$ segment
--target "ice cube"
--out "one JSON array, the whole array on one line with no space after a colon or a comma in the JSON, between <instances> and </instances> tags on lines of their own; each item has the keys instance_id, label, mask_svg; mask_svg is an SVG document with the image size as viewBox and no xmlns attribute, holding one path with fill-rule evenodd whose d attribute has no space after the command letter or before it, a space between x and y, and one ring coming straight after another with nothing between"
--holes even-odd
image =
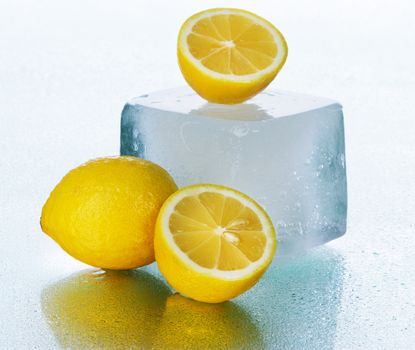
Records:
<instances>
[{"instance_id":1,"label":"ice cube","mask_svg":"<svg viewBox=\"0 0 415 350\"><path fill-rule=\"evenodd\" d=\"M283 254L306 249L327 242L344 234L346 230L347 200L344 131L342 106L333 100L282 91L265 91L245 103L236 105L223 105L209 104L188 88L178 88L153 93L136 98L127 103L122 113L121 130L121 154L145 158L161 165L171 173L179 186L201 183L213 183L226 185L244 192L256 200L266 209L278 231L279 251Z\"/></svg>"}]
</instances>

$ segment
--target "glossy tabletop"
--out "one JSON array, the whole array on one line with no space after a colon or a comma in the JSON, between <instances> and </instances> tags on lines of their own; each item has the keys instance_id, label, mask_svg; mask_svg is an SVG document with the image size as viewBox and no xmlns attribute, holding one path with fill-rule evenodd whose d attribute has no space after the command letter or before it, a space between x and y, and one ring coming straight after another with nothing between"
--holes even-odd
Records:
<instances>
[{"instance_id":1,"label":"glossy tabletop","mask_svg":"<svg viewBox=\"0 0 415 350\"><path fill-rule=\"evenodd\" d=\"M410 0L382 1L276 1L122 1L42 1L0 0L0 349L122 349L126 348L193 349L415 349L415 99L415 43L413 39L415 7ZM343 237L304 255L285 260L277 257L261 281L247 293L230 302L218 305L196 303L173 293L154 264L140 270L117 273L93 269L71 258L39 229L40 210L52 188L68 170L92 158L119 154L120 111L127 100L151 91L184 85L175 58L176 33L184 19L200 9L221 6L246 8L266 17L285 33L290 49L287 64L273 84L273 88L333 98L344 105L349 204L348 231Z\"/></svg>"}]
</instances>

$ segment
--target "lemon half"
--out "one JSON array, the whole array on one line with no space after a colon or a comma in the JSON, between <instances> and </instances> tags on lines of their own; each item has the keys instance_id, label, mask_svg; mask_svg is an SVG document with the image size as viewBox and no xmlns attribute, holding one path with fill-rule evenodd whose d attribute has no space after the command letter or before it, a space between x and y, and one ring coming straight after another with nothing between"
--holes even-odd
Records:
<instances>
[{"instance_id":1,"label":"lemon half","mask_svg":"<svg viewBox=\"0 0 415 350\"><path fill-rule=\"evenodd\" d=\"M279 30L266 20L250 12L244 10L228 8L216 8L193 14L181 27L178 38L178 62L184 77L190 86L201 96L211 102L217 103L232 104L242 102L254 96L266 87L275 77L286 61L288 49L285 39Z\"/></svg>"},{"instance_id":2,"label":"lemon half","mask_svg":"<svg viewBox=\"0 0 415 350\"><path fill-rule=\"evenodd\" d=\"M276 249L276 234L270 219L264 210L253 200L240 192L223 186L202 184L183 188L175 193L163 204L156 223L155 244L155 256L160 270L171 285L181 293L195 300L214 303L221 302L233 298L247 290L257 282L271 262Z\"/></svg>"}]
</instances>

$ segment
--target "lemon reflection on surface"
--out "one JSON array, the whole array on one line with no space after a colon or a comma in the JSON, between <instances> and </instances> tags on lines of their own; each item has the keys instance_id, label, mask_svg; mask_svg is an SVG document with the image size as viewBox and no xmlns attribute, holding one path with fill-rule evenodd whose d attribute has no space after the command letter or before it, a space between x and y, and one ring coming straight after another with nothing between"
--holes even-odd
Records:
<instances>
[{"instance_id":1,"label":"lemon reflection on surface","mask_svg":"<svg viewBox=\"0 0 415 350\"><path fill-rule=\"evenodd\" d=\"M87 270L69 277L45 289L42 294L42 309L60 345L65 348L98 348L102 349L127 348L135 347L140 348L150 348L164 310L166 299L170 292L167 286L160 280L145 271L117 271Z\"/></svg>"},{"instance_id":2,"label":"lemon reflection on surface","mask_svg":"<svg viewBox=\"0 0 415 350\"><path fill-rule=\"evenodd\" d=\"M61 347L77 349L210 349L241 349L264 348L261 335L251 318L244 309L232 302L217 304L205 304L188 299L176 294L172 295L170 290L165 283L151 274L142 270L126 271L107 271L91 269L75 274L48 287L42 292L42 308L50 326Z\"/></svg>"},{"instance_id":3,"label":"lemon reflection on surface","mask_svg":"<svg viewBox=\"0 0 415 350\"><path fill-rule=\"evenodd\" d=\"M210 304L198 302L185 298L178 294L175 294L167 298L166 308L153 345L153 349L262 349L264 346L260 332L256 327L251 318L240 306L232 302L227 302L219 304Z\"/></svg>"}]
</instances>

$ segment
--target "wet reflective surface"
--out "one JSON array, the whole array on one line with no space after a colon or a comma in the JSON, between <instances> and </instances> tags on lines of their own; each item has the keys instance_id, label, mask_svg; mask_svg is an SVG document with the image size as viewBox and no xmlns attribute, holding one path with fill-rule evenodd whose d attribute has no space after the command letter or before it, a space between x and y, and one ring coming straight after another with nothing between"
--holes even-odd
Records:
<instances>
[{"instance_id":1,"label":"wet reflective surface","mask_svg":"<svg viewBox=\"0 0 415 350\"><path fill-rule=\"evenodd\" d=\"M334 349L413 349L415 342L415 199L414 79L414 9L411 1L363 1L337 2L318 0L312 8L307 1L279 3L277 12L273 1L254 2L242 0L236 5L266 16L286 34L290 49L290 58L274 84L275 88L332 97L344 105L349 204L348 229L345 235L323 247L290 261L276 260L260 282L243 296L223 305L202 305L175 295L153 265L138 271L102 274L68 256L40 230L39 220L41 208L50 191L67 171L89 159L118 153L120 111L128 98L157 90L184 85L174 57L178 25L190 14L207 7L203 1L152 1L148 7L128 0L121 5L115 2L73 1L69 2L6 0L0 3L0 349L119 348L165 348ZM141 28L162 28L153 32ZM207 6L224 6L213 2Z\"/></svg>"},{"instance_id":2,"label":"wet reflective surface","mask_svg":"<svg viewBox=\"0 0 415 350\"><path fill-rule=\"evenodd\" d=\"M261 333L247 312L237 304L230 302L214 305L197 302L172 293L165 284L152 275L144 271L118 272L94 270L87 270L57 282L42 292L42 310L57 341L63 348L115 348L129 348L176 349L182 347L191 349L196 348L260 348L264 346Z\"/></svg>"},{"instance_id":3,"label":"wet reflective surface","mask_svg":"<svg viewBox=\"0 0 415 350\"><path fill-rule=\"evenodd\" d=\"M165 307L166 301L170 291L166 285L151 275L143 271L119 272L92 270L86 270L59 281L43 290L41 299L42 311L46 318L54 335L61 346L65 348L88 348L92 347L105 348L110 348L115 345L122 348L139 347L150 347L159 328Z\"/></svg>"},{"instance_id":4,"label":"wet reflective surface","mask_svg":"<svg viewBox=\"0 0 415 350\"><path fill-rule=\"evenodd\" d=\"M266 347L297 348L330 348L334 346L337 316L341 299L344 269L341 257L330 250L322 250L317 254L313 253L301 259L276 263L255 290L233 301L220 304L206 304L187 299L172 291L158 274L155 266L133 271L105 271L94 269L84 270L47 286L41 293L42 312L58 344L64 348L115 348L188 349L261 349Z\"/></svg>"}]
</instances>

